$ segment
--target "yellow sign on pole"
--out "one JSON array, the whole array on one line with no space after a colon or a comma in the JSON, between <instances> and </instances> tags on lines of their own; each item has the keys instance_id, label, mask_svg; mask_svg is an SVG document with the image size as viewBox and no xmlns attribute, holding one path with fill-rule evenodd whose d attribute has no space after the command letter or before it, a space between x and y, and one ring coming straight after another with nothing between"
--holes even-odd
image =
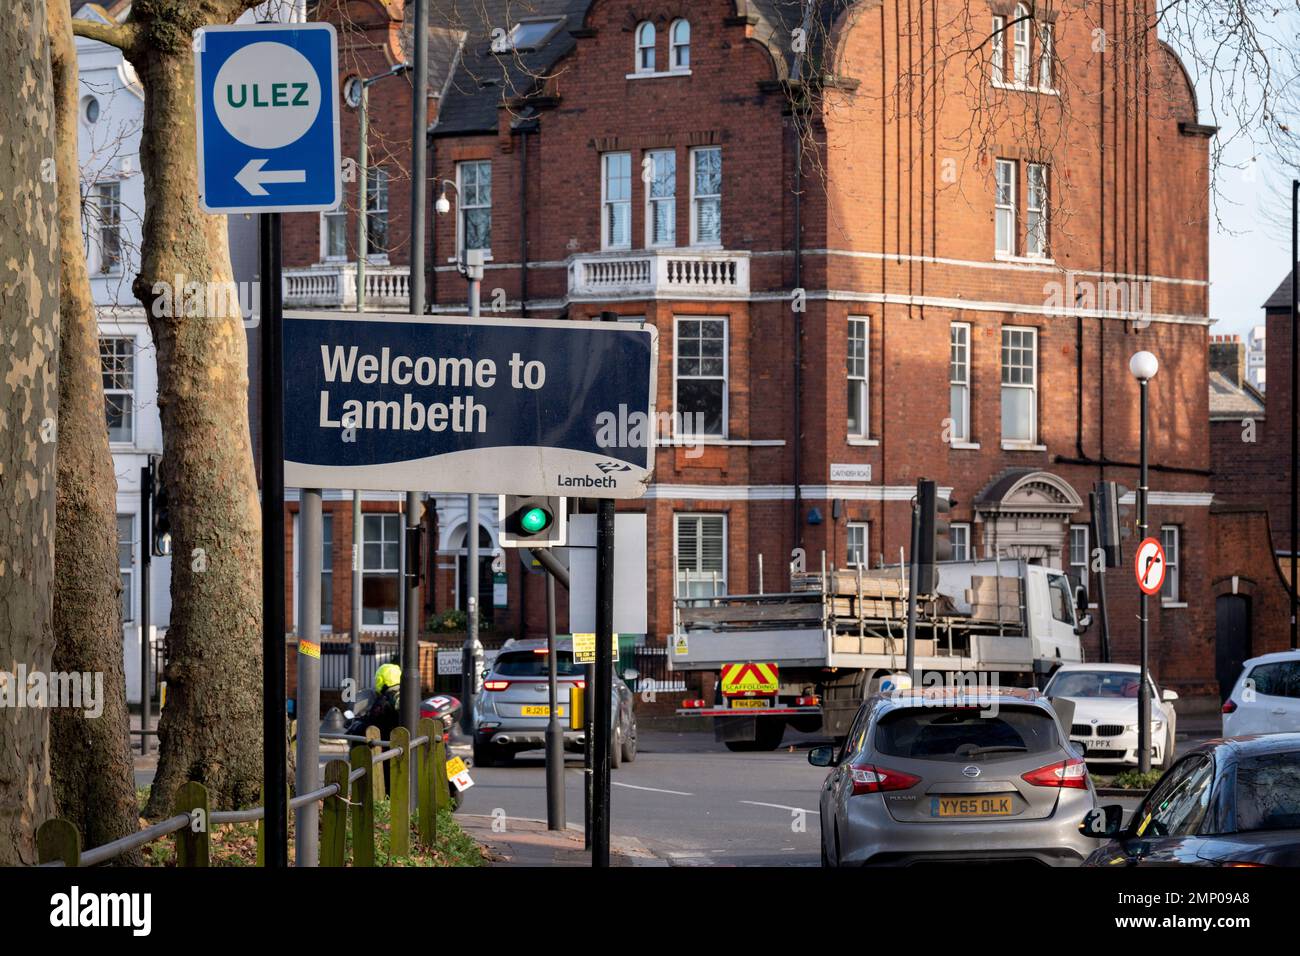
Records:
<instances>
[{"instance_id":1,"label":"yellow sign on pole","mask_svg":"<svg viewBox=\"0 0 1300 956\"><path fill-rule=\"evenodd\" d=\"M592 633L572 633L574 662L584 664L594 664L596 660L596 635ZM613 651L612 660L616 663L619 659L619 649L618 634L613 634Z\"/></svg>"}]
</instances>

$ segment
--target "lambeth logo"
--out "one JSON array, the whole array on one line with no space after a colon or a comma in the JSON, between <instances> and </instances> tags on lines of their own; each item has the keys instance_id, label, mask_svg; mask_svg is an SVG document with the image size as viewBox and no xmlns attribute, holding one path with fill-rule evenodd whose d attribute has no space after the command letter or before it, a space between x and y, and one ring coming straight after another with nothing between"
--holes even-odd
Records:
<instances>
[{"instance_id":1,"label":"lambeth logo","mask_svg":"<svg viewBox=\"0 0 1300 956\"><path fill-rule=\"evenodd\" d=\"M603 474L608 474L617 471L631 471L630 466L617 462L607 462L598 462L596 466Z\"/></svg>"}]
</instances>

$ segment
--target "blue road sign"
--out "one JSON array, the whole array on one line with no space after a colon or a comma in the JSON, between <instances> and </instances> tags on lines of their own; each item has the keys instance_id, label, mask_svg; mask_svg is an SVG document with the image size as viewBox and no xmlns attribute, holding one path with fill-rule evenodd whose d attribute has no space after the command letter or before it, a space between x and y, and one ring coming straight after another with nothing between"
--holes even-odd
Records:
<instances>
[{"instance_id":1,"label":"blue road sign","mask_svg":"<svg viewBox=\"0 0 1300 956\"><path fill-rule=\"evenodd\" d=\"M558 495L598 498L641 497L653 471L657 332L652 326L617 323L307 313L284 315L285 483L297 487L459 493Z\"/></svg>"},{"instance_id":2,"label":"blue road sign","mask_svg":"<svg viewBox=\"0 0 1300 956\"><path fill-rule=\"evenodd\" d=\"M194 32L199 201L204 211L217 213L315 211L335 208L341 197L336 33L329 23L212 26Z\"/></svg>"}]
</instances>

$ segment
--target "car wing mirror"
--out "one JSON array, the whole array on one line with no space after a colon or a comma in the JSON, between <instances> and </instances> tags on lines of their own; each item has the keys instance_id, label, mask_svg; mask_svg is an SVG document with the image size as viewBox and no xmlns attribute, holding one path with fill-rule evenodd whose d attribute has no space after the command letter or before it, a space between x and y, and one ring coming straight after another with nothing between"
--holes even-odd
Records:
<instances>
[{"instance_id":1,"label":"car wing mirror","mask_svg":"<svg viewBox=\"0 0 1300 956\"><path fill-rule=\"evenodd\" d=\"M829 767L834 766L834 747L829 745L820 745L812 748L808 753L807 759L811 765L819 767Z\"/></svg>"},{"instance_id":2,"label":"car wing mirror","mask_svg":"<svg viewBox=\"0 0 1300 956\"><path fill-rule=\"evenodd\" d=\"M1179 695L1174 690L1166 689L1161 692L1161 700L1165 702L1173 702L1179 700Z\"/></svg>"},{"instance_id":3,"label":"car wing mirror","mask_svg":"<svg viewBox=\"0 0 1300 956\"><path fill-rule=\"evenodd\" d=\"M639 671L634 668L627 668L622 672L622 676L625 681L630 681L637 680L640 676Z\"/></svg>"},{"instance_id":4,"label":"car wing mirror","mask_svg":"<svg viewBox=\"0 0 1300 956\"><path fill-rule=\"evenodd\" d=\"M1084 835L1096 839L1109 839L1118 836L1122 829L1123 807L1117 803L1104 806L1095 807L1086 814L1079 827L1079 831Z\"/></svg>"}]
</instances>

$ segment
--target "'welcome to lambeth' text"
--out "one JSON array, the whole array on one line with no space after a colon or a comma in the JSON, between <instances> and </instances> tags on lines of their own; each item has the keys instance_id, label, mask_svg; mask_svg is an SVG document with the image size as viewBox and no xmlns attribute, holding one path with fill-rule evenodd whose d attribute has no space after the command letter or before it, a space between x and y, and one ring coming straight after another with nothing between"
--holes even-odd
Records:
<instances>
[{"instance_id":1,"label":"'welcome to lambeth' text","mask_svg":"<svg viewBox=\"0 0 1300 956\"><path fill-rule=\"evenodd\" d=\"M461 357L395 354L391 348L383 347L378 354L360 352L359 347L320 346L325 381L331 383L456 388L491 389L497 384L498 370L495 360ZM471 395L456 396L450 401L425 404L407 392L398 400L348 400L341 402L339 417L333 417L330 391L320 391L320 428L420 431L487 432L488 408ZM547 379L545 365L539 361L526 361L516 352L509 361L509 385L515 389L539 390Z\"/></svg>"}]
</instances>

